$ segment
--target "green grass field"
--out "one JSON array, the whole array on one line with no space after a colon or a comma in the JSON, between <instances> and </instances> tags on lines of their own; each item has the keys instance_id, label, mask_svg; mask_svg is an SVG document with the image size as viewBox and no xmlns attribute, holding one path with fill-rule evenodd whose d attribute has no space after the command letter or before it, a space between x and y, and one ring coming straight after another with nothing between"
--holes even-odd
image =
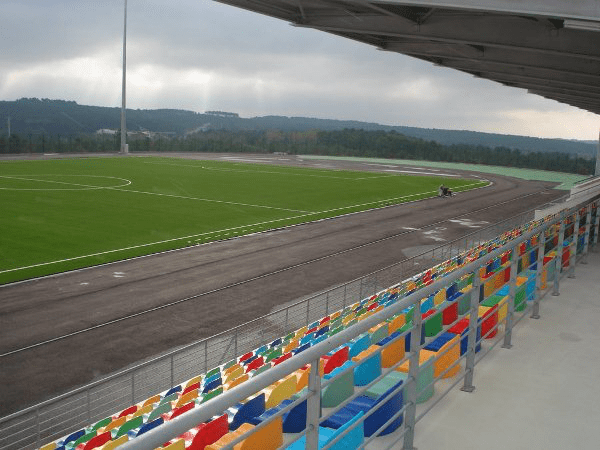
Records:
<instances>
[{"instance_id":1,"label":"green grass field","mask_svg":"<svg viewBox=\"0 0 600 450\"><path fill-rule=\"evenodd\" d=\"M421 177L350 171L337 171L227 162L147 157L114 157L0 162L0 284L207 242L403 202L416 200L437 195L437 188L442 181L456 191L484 186L487 182L451 178Z\"/></svg>"}]
</instances>

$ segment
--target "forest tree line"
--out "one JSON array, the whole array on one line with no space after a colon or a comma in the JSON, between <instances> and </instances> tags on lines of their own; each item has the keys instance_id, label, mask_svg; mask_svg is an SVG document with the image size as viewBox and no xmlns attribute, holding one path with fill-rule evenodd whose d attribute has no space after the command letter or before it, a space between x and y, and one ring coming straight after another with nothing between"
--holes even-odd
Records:
<instances>
[{"instance_id":1,"label":"forest tree line","mask_svg":"<svg viewBox=\"0 0 600 450\"><path fill-rule=\"evenodd\" d=\"M557 152L525 152L518 149L461 144L444 145L436 142L406 136L394 131L368 131L357 129L345 129L336 131L262 131L258 130L244 131L212 130L183 137L156 137L152 139L142 137L128 138L130 152L154 151L159 152L230 152L308 154L334 156L348 156L470 163L535 169L573 173L584 175L593 174L596 160ZM98 135L60 136L33 135L23 136L12 134L10 138L0 135L0 154L17 153L109 152L118 152L120 147L120 134L114 135Z\"/></svg>"}]
</instances>

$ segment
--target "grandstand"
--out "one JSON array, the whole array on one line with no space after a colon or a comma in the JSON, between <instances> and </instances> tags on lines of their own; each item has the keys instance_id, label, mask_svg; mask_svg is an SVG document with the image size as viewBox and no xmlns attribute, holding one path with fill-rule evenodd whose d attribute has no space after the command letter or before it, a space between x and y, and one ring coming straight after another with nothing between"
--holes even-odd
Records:
<instances>
[{"instance_id":1,"label":"grandstand","mask_svg":"<svg viewBox=\"0 0 600 450\"><path fill-rule=\"evenodd\" d=\"M475 366L499 344L510 348L514 326L525 317L539 317L546 293L558 294L563 276L574 276L576 262L586 262L592 248L597 247L599 221L597 184L582 183L558 212L538 213L539 218L504 232L468 248L450 251L446 260L386 288L343 305L328 304L321 317L314 317L322 305L311 305L305 321L295 320L290 331L221 363L184 376L176 375L177 358L166 359L171 366L170 376L159 381L168 387L151 392L150 371L123 373L120 379L78 389L62 402L53 400L1 420L0 448L84 449L141 448L195 449L200 448L305 448L384 448L402 445L413 448L416 422L460 383L466 392L473 391ZM307 302L294 307L306 308Z\"/></svg>"}]
</instances>

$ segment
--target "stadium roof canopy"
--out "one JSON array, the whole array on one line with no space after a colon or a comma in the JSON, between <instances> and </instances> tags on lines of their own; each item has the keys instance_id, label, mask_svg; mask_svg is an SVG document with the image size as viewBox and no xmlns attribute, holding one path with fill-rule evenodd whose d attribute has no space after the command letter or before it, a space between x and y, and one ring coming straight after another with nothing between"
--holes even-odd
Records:
<instances>
[{"instance_id":1,"label":"stadium roof canopy","mask_svg":"<svg viewBox=\"0 0 600 450\"><path fill-rule=\"evenodd\" d=\"M600 0L368 0L216 0L221 2L291 22L293 25L316 29L372 45L383 50L397 52L507 85L526 89L530 92L595 113L600 115Z\"/></svg>"}]
</instances>

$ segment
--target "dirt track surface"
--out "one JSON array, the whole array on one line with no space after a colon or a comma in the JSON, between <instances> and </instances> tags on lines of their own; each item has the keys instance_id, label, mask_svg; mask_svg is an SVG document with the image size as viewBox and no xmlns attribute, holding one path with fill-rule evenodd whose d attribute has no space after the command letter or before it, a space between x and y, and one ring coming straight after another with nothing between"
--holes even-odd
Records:
<instances>
[{"instance_id":1,"label":"dirt track surface","mask_svg":"<svg viewBox=\"0 0 600 450\"><path fill-rule=\"evenodd\" d=\"M353 279L406 258L417 247L444 243L474 231L473 224L487 225L529 210L563 195L564 191L548 190L552 184L485 175L494 184L490 187L460 194L450 199L435 198L190 248L0 287L0 354L8 352L188 297L215 290L219 291L104 327L0 358L0 417L44 400L161 352L207 337L268 313L279 306L304 296ZM384 165L338 161L303 161L294 157L255 155L186 155L180 157L252 159L256 162L378 171L391 169ZM461 222L449 222L435 231L435 239L417 229L465 214L471 221L470 227ZM452 169L438 172L460 174ZM251 280L233 287L223 288L247 280ZM461 174L472 178L472 171Z\"/></svg>"}]
</instances>

